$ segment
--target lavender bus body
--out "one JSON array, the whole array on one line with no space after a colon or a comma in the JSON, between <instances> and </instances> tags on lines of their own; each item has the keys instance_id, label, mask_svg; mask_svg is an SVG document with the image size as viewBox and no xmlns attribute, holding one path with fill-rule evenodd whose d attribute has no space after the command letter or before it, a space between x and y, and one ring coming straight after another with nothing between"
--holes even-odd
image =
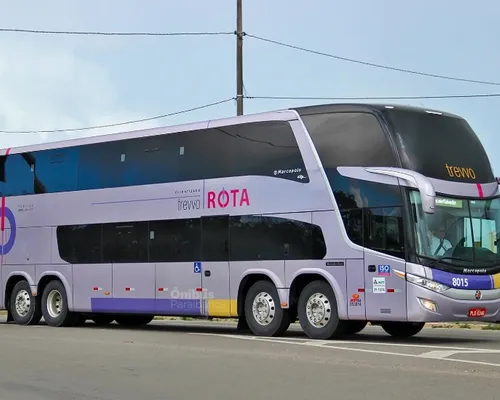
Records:
<instances>
[{"instance_id":1,"label":"lavender bus body","mask_svg":"<svg viewBox=\"0 0 500 400\"><path fill-rule=\"evenodd\" d=\"M500 265L498 241L500 226L500 199L498 185L481 142L464 119L447 113L407 107L359 104L335 104L299 108L182 125L3 150L0 157L1 223L1 267L0 308L8 310L8 320L23 325L38 324L42 317L49 326L75 326L89 319L101 325L115 321L125 325L148 324L155 316L236 317L256 335L281 336L297 318L308 337L325 339L360 332L368 322L381 325L392 336L413 336L428 322L467 320L498 321L500 305Z\"/></svg>"}]
</instances>

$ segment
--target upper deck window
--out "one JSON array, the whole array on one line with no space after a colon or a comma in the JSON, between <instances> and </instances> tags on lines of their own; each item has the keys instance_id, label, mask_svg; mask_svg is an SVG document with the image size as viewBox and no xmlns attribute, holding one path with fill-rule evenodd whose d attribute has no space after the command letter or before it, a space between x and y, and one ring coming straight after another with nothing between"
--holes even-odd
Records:
<instances>
[{"instance_id":1,"label":"upper deck window","mask_svg":"<svg viewBox=\"0 0 500 400\"><path fill-rule=\"evenodd\" d=\"M334 168L340 166L397 166L395 157L388 138L379 121L373 114L360 112L338 112L307 115L301 117L310 135L325 169Z\"/></svg>"}]
</instances>

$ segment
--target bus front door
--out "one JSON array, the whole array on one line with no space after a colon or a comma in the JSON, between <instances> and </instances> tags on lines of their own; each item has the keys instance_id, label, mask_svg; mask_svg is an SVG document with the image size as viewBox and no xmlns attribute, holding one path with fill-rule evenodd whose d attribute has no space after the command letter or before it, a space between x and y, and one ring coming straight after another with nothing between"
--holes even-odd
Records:
<instances>
[{"instance_id":1,"label":"bus front door","mask_svg":"<svg viewBox=\"0 0 500 400\"><path fill-rule=\"evenodd\" d=\"M366 318L370 321L395 321L406 320L407 313L406 308L407 303L406 296L406 289L405 280L396 276L393 271L395 269L405 272L405 261L401 259L378 253L365 248L364 263Z\"/></svg>"}]
</instances>

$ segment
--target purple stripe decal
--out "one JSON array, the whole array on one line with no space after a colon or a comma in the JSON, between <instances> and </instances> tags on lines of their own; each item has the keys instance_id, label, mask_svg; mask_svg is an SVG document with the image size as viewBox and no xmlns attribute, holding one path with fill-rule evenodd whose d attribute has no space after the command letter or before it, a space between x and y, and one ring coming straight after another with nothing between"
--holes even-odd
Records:
<instances>
[{"instance_id":1,"label":"purple stripe decal","mask_svg":"<svg viewBox=\"0 0 500 400\"><path fill-rule=\"evenodd\" d=\"M488 275L469 275L455 274L435 269L431 269L432 273L432 277L431 279L439 283L441 283L450 287L459 289L478 290L488 290L494 288L492 276Z\"/></svg>"},{"instance_id":2,"label":"purple stripe decal","mask_svg":"<svg viewBox=\"0 0 500 400\"><path fill-rule=\"evenodd\" d=\"M201 316L201 303L199 299L158 299L136 298L91 298L91 308L92 312L106 312L111 313L115 312L128 313L146 313L151 314L186 315Z\"/></svg>"}]
</instances>

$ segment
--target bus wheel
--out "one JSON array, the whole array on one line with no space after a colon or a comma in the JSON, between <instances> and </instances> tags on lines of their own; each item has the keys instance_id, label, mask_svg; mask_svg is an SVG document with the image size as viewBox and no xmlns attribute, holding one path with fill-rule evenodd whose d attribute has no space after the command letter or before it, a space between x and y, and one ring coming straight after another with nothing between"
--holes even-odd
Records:
<instances>
[{"instance_id":1,"label":"bus wheel","mask_svg":"<svg viewBox=\"0 0 500 400\"><path fill-rule=\"evenodd\" d=\"M10 312L15 322L20 325L35 325L39 323L42 317L42 312L40 308L40 303L38 298L32 295L31 287L27 281L24 280L17 283L12 290L10 301Z\"/></svg>"},{"instance_id":2,"label":"bus wheel","mask_svg":"<svg viewBox=\"0 0 500 400\"><path fill-rule=\"evenodd\" d=\"M153 320L154 316L148 315L124 315L122 316L116 316L115 320L118 324L126 326L136 326L147 325Z\"/></svg>"},{"instance_id":3,"label":"bus wheel","mask_svg":"<svg viewBox=\"0 0 500 400\"><path fill-rule=\"evenodd\" d=\"M385 332L394 337L409 337L413 336L417 334L424 328L425 324L424 322L416 323L418 322L382 322L381 325Z\"/></svg>"},{"instance_id":4,"label":"bus wheel","mask_svg":"<svg viewBox=\"0 0 500 400\"><path fill-rule=\"evenodd\" d=\"M102 326L111 324L114 320L114 317L112 316L107 315L103 314L104 315L93 315L91 319L94 323L95 325Z\"/></svg>"},{"instance_id":5,"label":"bus wheel","mask_svg":"<svg viewBox=\"0 0 500 400\"><path fill-rule=\"evenodd\" d=\"M310 283L302 290L298 302L298 315L301 327L308 337L312 339L320 339L324 340L339 336L344 333L344 323L339 319L337 309L336 298L332 289L328 283L318 280Z\"/></svg>"},{"instance_id":6,"label":"bus wheel","mask_svg":"<svg viewBox=\"0 0 500 400\"><path fill-rule=\"evenodd\" d=\"M59 280L53 280L47 284L43 292L42 299L42 311L45 322L50 326L55 327L65 327L74 325L76 314L72 312L68 309L67 296L64 286Z\"/></svg>"},{"instance_id":7,"label":"bus wheel","mask_svg":"<svg viewBox=\"0 0 500 400\"><path fill-rule=\"evenodd\" d=\"M348 335L352 335L356 334L360 332L366 327L368 322L366 321L348 320L350 321L343 321L344 326L345 324L343 334Z\"/></svg>"},{"instance_id":8,"label":"bus wheel","mask_svg":"<svg viewBox=\"0 0 500 400\"><path fill-rule=\"evenodd\" d=\"M284 334L290 325L289 313L288 309L283 309L281 306L279 296L274 284L268 281L258 281L251 286L245 298L245 317L248 325L253 334L260 336L280 336Z\"/></svg>"}]
</instances>

